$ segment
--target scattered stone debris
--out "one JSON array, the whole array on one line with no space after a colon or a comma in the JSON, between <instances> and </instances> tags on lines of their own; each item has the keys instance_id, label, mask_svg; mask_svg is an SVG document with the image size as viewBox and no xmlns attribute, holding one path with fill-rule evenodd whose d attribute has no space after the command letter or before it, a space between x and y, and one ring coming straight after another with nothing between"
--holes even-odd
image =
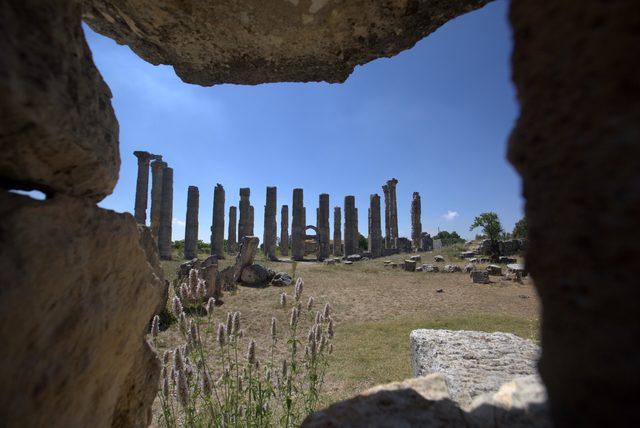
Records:
<instances>
[{"instance_id":1,"label":"scattered stone debris","mask_svg":"<svg viewBox=\"0 0 640 428\"><path fill-rule=\"evenodd\" d=\"M520 298L525 299L529 299L530 297L531 296L520 294L522 295L517 296Z\"/></svg>"},{"instance_id":2,"label":"scattered stone debris","mask_svg":"<svg viewBox=\"0 0 640 428\"><path fill-rule=\"evenodd\" d=\"M471 263L479 263L479 259L474 257L475 258L470 258L469 261Z\"/></svg>"},{"instance_id":3,"label":"scattered stone debris","mask_svg":"<svg viewBox=\"0 0 640 428\"><path fill-rule=\"evenodd\" d=\"M346 257L346 260L349 261L353 262L362 260L362 256L359 254L351 254Z\"/></svg>"},{"instance_id":4,"label":"scattered stone debris","mask_svg":"<svg viewBox=\"0 0 640 428\"><path fill-rule=\"evenodd\" d=\"M273 270L268 269L261 265L255 263L248 266L245 266L242 270L239 280L240 283L247 286L265 286L270 283L276 274Z\"/></svg>"},{"instance_id":5,"label":"scattered stone debris","mask_svg":"<svg viewBox=\"0 0 640 428\"><path fill-rule=\"evenodd\" d=\"M477 254L473 251L464 251L459 254L459 257L463 259L468 259L472 258Z\"/></svg>"},{"instance_id":6,"label":"scattered stone debris","mask_svg":"<svg viewBox=\"0 0 640 428\"><path fill-rule=\"evenodd\" d=\"M440 269L436 266L429 264L423 264L422 267L422 271L425 272L438 272L439 270Z\"/></svg>"},{"instance_id":7,"label":"scattered stone debris","mask_svg":"<svg viewBox=\"0 0 640 428\"><path fill-rule=\"evenodd\" d=\"M523 265L521 264L513 263L515 264L507 264L507 267L508 271L516 273L520 273L521 277L526 277L527 273Z\"/></svg>"},{"instance_id":8,"label":"scattered stone debris","mask_svg":"<svg viewBox=\"0 0 640 428\"><path fill-rule=\"evenodd\" d=\"M271 281L271 285L276 286L287 286L291 285L292 281L292 278L288 273L284 272L279 272L274 275L274 276Z\"/></svg>"},{"instance_id":9,"label":"scattered stone debris","mask_svg":"<svg viewBox=\"0 0 640 428\"><path fill-rule=\"evenodd\" d=\"M444 266L443 271L449 273L462 272L462 269L459 267L461 266L448 264Z\"/></svg>"},{"instance_id":10,"label":"scattered stone debris","mask_svg":"<svg viewBox=\"0 0 640 428\"><path fill-rule=\"evenodd\" d=\"M489 276L489 275L487 271L486 271L475 270L470 273L470 277L471 277L473 283L486 284L490 283Z\"/></svg>"},{"instance_id":11,"label":"scattered stone debris","mask_svg":"<svg viewBox=\"0 0 640 428\"><path fill-rule=\"evenodd\" d=\"M327 265L334 265L336 264L336 260L334 259L326 259L325 261L324 259L324 264Z\"/></svg>"},{"instance_id":12,"label":"scattered stone debris","mask_svg":"<svg viewBox=\"0 0 640 428\"><path fill-rule=\"evenodd\" d=\"M410 257L411 258L409 259L417 262L421 262L421 260L422 260L420 255L414 255Z\"/></svg>"},{"instance_id":13,"label":"scattered stone debris","mask_svg":"<svg viewBox=\"0 0 640 428\"><path fill-rule=\"evenodd\" d=\"M437 255L434 257L434 261L437 262L444 262L445 260L443 256L441 255Z\"/></svg>"},{"instance_id":14,"label":"scattered stone debris","mask_svg":"<svg viewBox=\"0 0 640 428\"><path fill-rule=\"evenodd\" d=\"M501 276L502 274L502 269L500 266L496 265L488 265L486 269L489 275L496 276Z\"/></svg>"},{"instance_id":15,"label":"scattered stone debris","mask_svg":"<svg viewBox=\"0 0 640 428\"><path fill-rule=\"evenodd\" d=\"M404 260L403 268L405 271L414 272L416 269L416 262L415 260L407 259L408 260Z\"/></svg>"},{"instance_id":16,"label":"scattered stone debris","mask_svg":"<svg viewBox=\"0 0 640 428\"><path fill-rule=\"evenodd\" d=\"M347 260L343 262L345 263L343 264L348 265L352 265L353 263L353 261Z\"/></svg>"},{"instance_id":17,"label":"scattered stone debris","mask_svg":"<svg viewBox=\"0 0 640 428\"><path fill-rule=\"evenodd\" d=\"M436 292L438 293L442 293L445 291L441 288L437 289L436 288Z\"/></svg>"},{"instance_id":18,"label":"scattered stone debris","mask_svg":"<svg viewBox=\"0 0 640 428\"><path fill-rule=\"evenodd\" d=\"M517 259L510 257L504 256L500 256L499 259L499 263L503 264L516 263L517 261Z\"/></svg>"},{"instance_id":19,"label":"scattered stone debris","mask_svg":"<svg viewBox=\"0 0 640 428\"><path fill-rule=\"evenodd\" d=\"M467 274L468 273L472 272L475 268L476 267L472 264L466 264L464 270Z\"/></svg>"},{"instance_id":20,"label":"scattered stone debris","mask_svg":"<svg viewBox=\"0 0 640 428\"><path fill-rule=\"evenodd\" d=\"M393 269L396 269L398 267L398 263L393 262L393 263L390 264Z\"/></svg>"},{"instance_id":21,"label":"scattered stone debris","mask_svg":"<svg viewBox=\"0 0 640 428\"><path fill-rule=\"evenodd\" d=\"M417 266L415 269L416 272L421 272L422 270L422 266Z\"/></svg>"}]
</instances>

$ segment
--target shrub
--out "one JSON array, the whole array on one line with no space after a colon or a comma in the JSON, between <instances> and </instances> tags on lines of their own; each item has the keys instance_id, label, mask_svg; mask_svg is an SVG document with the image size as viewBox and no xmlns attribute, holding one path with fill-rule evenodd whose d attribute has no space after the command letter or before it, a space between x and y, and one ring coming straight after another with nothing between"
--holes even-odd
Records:
<instances>
[{"instance_id":1,"label":"shrub","mask_svg":"<svg viewBox=\"0 0 640 428\"><path fill-rule=\"evenodd\" d=\"M298 279L290 308L289 326L278 326L274 316L268 332L270 345L266 355L258 355L255 340L244 337L240 313L228 314L226 322L214 327L212 319L215 301L211 298L206 305L206 321L191 320L188 324L179 297L174 297L173 306L185 344L164 354L159 396L162 412L158 422L166 427L183 426L193 427L206 426L299 426L304 418L318 407L329 357L332 352L333 326L331 307L327 304L322 311L313 313L313 298L303 308L301 301L303 285L302 279ZM154 318L151 329L153 342L158 337L157 318ZM305 319L311 322L311 328L304 334ZM282 299L282 308L287 308L286 299Z\"/></svg>"}]
</instances>

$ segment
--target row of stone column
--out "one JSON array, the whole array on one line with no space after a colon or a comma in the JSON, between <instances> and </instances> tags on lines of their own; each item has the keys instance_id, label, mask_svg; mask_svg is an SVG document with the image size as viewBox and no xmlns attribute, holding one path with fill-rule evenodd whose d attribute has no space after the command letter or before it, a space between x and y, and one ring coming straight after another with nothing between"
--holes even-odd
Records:
<instances>
[{"instance_id":1,"label":"row of stone column","mask_svg":"<svg viewBox=\"0 0 640 428\"><path fill-rule=\"evenodd\" d=\"M138 170L135 199L134 214L137 224L146 225L149 194L148 190L149 182L149 171L151 167L151 199L150 228L153 236L157 243L159 254L162 259L172 259L172 218L173 196L173 169L169 167L166 162L162 161L162 156L143 151L136 151L132 153L138 158Z\"/></svg>"}]
</instances>

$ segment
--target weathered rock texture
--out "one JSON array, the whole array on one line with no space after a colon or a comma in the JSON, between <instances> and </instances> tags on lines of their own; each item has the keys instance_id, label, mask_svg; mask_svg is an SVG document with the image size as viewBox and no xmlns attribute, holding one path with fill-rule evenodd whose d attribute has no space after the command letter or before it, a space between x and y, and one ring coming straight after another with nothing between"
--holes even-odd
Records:
<instances>
[{"instance_id":1,"label":"weathered rock texture","mask_svg":"<svg viewBox=\"0 0 640 428\"><path fill-rule=\"evenodd\" d=\"M627 426L640 424L636 398L640 385L640 366L636 363L640 345L640 293L637 270L630 261L640 259L640 169L637 164L640 157L640 57L637 53L640 45L640 4L636 1L602 2L591 0L578 2L542 3L531 0L518 0L511 3L510 18L514 30L513 75L521 107L521 115L511 136L508 157L522 176L528 226L527 268L534 278L543 306L541 375L547 386L554 422L558 426ZM609 391L603 397L597 391Z\"/></svg>"},{"instance_id":2,"label":"weathered rock texture","mask_svg":"<svg viewBox=\"0 0 640 428\"><path fill-rule=\"evenodd\" d=\"M152 234L157 240L160 228L162 205L163 174L167 164L167 163L160 160L156 160L151 162L152 180L151 200L150 221L150 226Z\"/></svg>"},{"instance_id":3,"label":"weathered rock texture","mask_svg":"<svg viewBox=\"0 0 640 428\"><path fill-rule=\"evenodd\" d=\"M211 231L211 254L219 258L224 258L224 226L225 204L225 192L223 187L221 184L217 183L214 189L213 212Z\"/></svg>"},{"instance_id":4,"label":"weathered rock texture","mask_svg":"<svg viewBox=\"0 0 640 428\"><path fill-rule=\"evenodd\" d=\"M358 253L359 252L358 241L357 216L357 210L355 207L355 196L346 196L344 204L345 206L344 244L344 252L346 256Z\"/></svg>"},{"instance_id":5,"label":"weathered rock texture","mask_svg":"<svg viewBox=\"0 0 640 428\"><path fill-rule=\"evenodd\" d=\"M264 255L270 260L277 260L276 252L277 236L277 224L276 220L277 210L277 187L266 187L266 201L264 215L264 226L263 235Z\"/></svg>"},{"instance_id":6,"label":"weathered rock texture","mask_svg":"<svg viewBox=\"0 0 640 428\"><path fill-rule=\"evenodd\" d=\"M141 151L135 151L133 154L137 157L138 165L138 169L136 187L134 213L134 217L139 224L146 225L146 213L148 202L149 193L148 192L149 176L150 160L161 160L161 156L150 154L149 152Z\"/></svg>"},{"instance_id":7,"label":"weathered rock texture","mask_svg":"<svg viewBox=\"0 0 640 428\"><path fill-rule=\"evenodd\" d=\"M411 205L411 231L412 247L414 251L419 251L421 248L421 237L422 233L421 214L421 198L418 192L414 192L413 195Z\"/></svg>"},{"instance_id":8,"label":"weathered rock texture","mask_svg":"<svg viewBox=\"0 0 640 428\"><path fill-rule=\"evenodd\" d=\"M322 261L329 257L330 253L330 237L329 214L329 194L319 194L319 207L317 211L318 244L318 251L317 256L318 260Z\"/></svg>"},{"instance_id":9,"label":"weathered rock texture","mask_svg":"<svg viewBox=\"0 0 640 428\"><path fill-rule=\"evenodd\" d=\"M242 242L242 238L245 236L253 236L249 232L250 228L249 224L250 224L250 189L248 188L241 188L239 192L240 197L239 206L239 212L238 235L238 243Z\"/></svg>"},{"instance_id":10,"label":"weathered rock texture","mask_svg":"<svg viewBox=\"0 0 640 428\"><path fill-rule=\"evenodd\" d=\"M195 186L188 186L187 205L185 228L184 258L190 260L197 257L198 253L198 226L199 204L199 189Z\"/></svg>"},{"instance_id":11,"label":"weathered rock texture","mask_svg":"<svg viewBox=\"0 0 640 428\"><path fill-rule=\"evenodd\" d=\"M304 257L304 245L305 223L306 218L305 211L303 204L303 189L298 188L293 190L292 219L291 247L293 260L302 260Z\"/></svg>"},{"instance_id":12,"label":"weathered rock texture","mask_svg":"<svg viewBox=\"0 0 640 428\"><path fill-rule=\"evenodd\" d=\"M374 258L382 256L382 248L383 244L382 240L381 221L381 217L380 196L376 194L372 194L370 197L370 204L368 216L368 250Z\"/></svg>"},{"instance_id":13,"label":"weathered rock texture","mask_svg":"<svg viewBox=\"0 0 640 428\"><path fill-rule=\"evenodd\" d=\"M551 428L551 424L545 399L544 387L532 376L516 379L503 385L495 394L482 395L470 408L462 408L452 400L446 379L439 373L374 387L351 399L336 403L325 409L312 414L303 421L302 428L327 427L434 427L487 428L510 427Z\"/></svg>"},{"instance_id":14,"label":"weathered rock texture","mask_svg":"<svg viewBox=\"0 0 640 428\"><path fill-rule=\"evenodd\" d=\"M29 1L4 1L0 7L0 109L0 185L5 188L38 189L48 194L61 193L99 201L112 192L117 180L120 164L118 144L118 125L110 101L112 94L94 65L80 25L80 9L77 2L68 0L49 2Z\"/></svg>"},{"instance_id":15,"label":"weathered rock texture","mask_svg":"<svg viewBox=\"0 0 640 428\"><path fill-rule=\"evenodd\" d=\"M342 230L341 213L341 209L338 205L338 207L334 207L334 213L333 222L334 226L333 233L333 254L336 256L343 256L342 245Z\"/></svg>"},{"instance_id":16,"label":"weathered rock texture","mask_svg":"<svg viewBox=\"0 0 640 428\"><path fill-rule=\"evenodd\" d=\"M281 255L285 256L289 256L289 214L287 205L283 205L281 208L281 221L280 244L280 251Z\"/></svg>"},{"instance_id":17,"label":"weathered rock texture","mask_svg":"<svg viewBox=\"0 0 640 428\"><path fill-rule=\"evenodd\" d=\"M3 243L0 247L0 283L3 289L0 304L0 334L4 348L0 355L0 420L7 426L115 426L139 426L148 424L148 410L157 392L159 364L144 341L148 323L162 298L164 284L154 273L140 244L134 216L97 208L94 202L60 195L45 201L38 201L1 191L0 196L0 235Z\"/></svg>"},{"instance_id":18,"label":"weathered rock texture","mask_svg":"<svg viewBox=\"0 0 640 428\"><path fill-rule=\"evenodd\" d=\"M158 245L160 257L165 260L170 260L172 257L172 231L173 209L173 169L168 167L163 170L162 177L162 195L160 209L160 226L158 234Z\"/></svg>"},{"instance_id":19,"label":"weathered rock texture","mask_svg":"<svg viewBox=\"0 0 640 428\"><path fill-rule=\"evenodd\" d=\"M255 215L254 207L251 205L249 208L249 222L247 232L249 237L254 235L254 218L255 220L254 213Z\"/></svg>"},{"instance_id":20,"label":"weathered rock texture","mask_svg":"<svg viewBox=\"0 0 640 428\"><path fill-rule=\"evenodd\" d=\"M507 333L487 333L474 331L422 330L413 330L410 335L412 371L414 376L422 376L433 373L440 373L445 376L453 399L465 406L471 403L472 398L481 394L495 391L504 383L516 377L536 374L536 363L539 356L539 347L532 342Z\"/></svg>"},{"instance_id":21,"label":"weathered rock texture","mask_svg":"<svg viewBox=\"0 0 640 428\"><path fill-rule=\"evenodd\" d=\"M398 228L397 205L396 187L398 180L394 178L388 180L386 184L382 186L385 202L385 248L397 248Z\"/></svg>"},{"instance_id":22,"label":"weathered rock texture","mask_svg":"<svg viewBox=\"0 0 640 428\"><path fill-rule=\"evenodd\" d=\"M343 2L316 1L312 2L284 1L257 2L252 0L186 3L176 0L159 3L151 0L126 1L120 0L85 0L85 21L95 30L129 46L144 59L154 64L171 64L183 81L205 85L224 83L257 84L267 82L294 81L314 81L343 82L356 66L380 57L388 57L413 46L416 42L456 16L483 6L489 0L461 0L442 3L434 2L387 2L383 3L359 1Z\"/></svg>"},{"instance_id":23,"label":"weathered rock texture","mask_svg":"<svg viewBox=\"0 0 640 428\"><path fill-rule=\"evenodd\" d=\"M229 206L229 219L228 232L227 247L227 251L234 254L237 250L237 234L236 230L237 224L237 208L234 206Z\"/></svg>"},{"instance_id":24,"label":"weathered rock texture","mask_svg":"<svg viewBox=\"0 0 640 428\"><path fill-rule=\"evenodd\" d=\"M233 277L235 282L239 281L244 268L253 264L254 259L258 249L259 241L258 237L253 237L245 237L240 241L239 248L239 252L236 259L233 271Z\"/></svg>"}]
</instances>

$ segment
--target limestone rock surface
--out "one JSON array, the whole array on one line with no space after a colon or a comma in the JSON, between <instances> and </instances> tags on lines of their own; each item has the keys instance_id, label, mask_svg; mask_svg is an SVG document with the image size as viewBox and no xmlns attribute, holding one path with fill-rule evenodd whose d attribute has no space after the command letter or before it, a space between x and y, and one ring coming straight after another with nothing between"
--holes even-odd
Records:
<instances>
[{"instance_id":1,"label":"limestone rock surface","mask_svg":"<svg viewBox=\"0 0 640 428\"><path fill-rule=\"evenodd\" d=\"M489 0L408 1L246 0L190 1L176 0L83 0L84 19L94 30L130 47L143 59L153 64L172 64L178 76L186 82L207 85L222 83L254 84L287 81L325 81L334 83L344 81L355 67L381 57L389 57L411 47L418 41L455 17L485 5Z\"/></svg>"},{"instance_id":2,"label":"limestone rock surface","mask_svg":"<svg viewBox=\"0 0 640 428\"><path fill-rule=\"evenodd\" d=\"M118 125L111 103L111 93L94 64L81 27L80 7L74 0L58 0L51 2L26 0L2 2L0 6L0 54L0 182L4 187L28 190L37 189L49 194L63 193L99 201L111 193L117 181L120 163L118 144Z\"/></svg>"},{"instance_id":3,"label":"limestone rock surface","mask_svg":"<svg viewBox=\"0 0 640 428\"><path fill-rule=\"evenodd\" d=\"M433 373L441 373L445 376L453 399L466 407L475 396L497 390L504 383L516 377L535 374L537 361L540 351L538 346L532 342L508 333L488 333L473 331L458 331L421 329L412 331L410 336L411 350L411 363L414 376L422 376Z\"/></svg>"},{"instance_id":4,"label":"limestone rock surface","mask_svg":"<svg viewBox=\"0 0 640 428\"><path fill-rule=\"evenodd\" d=\"M133 216L98 208L91 202L61 195L42 201L0 191L0 288L0 338L3 344L0 360L0 418L6 426L145 426L150 422L148 410L158 389L159 362L144 340L149 322L161 299L164 285L154 272L143 249Z\"/></svg>"}]
</instances>

